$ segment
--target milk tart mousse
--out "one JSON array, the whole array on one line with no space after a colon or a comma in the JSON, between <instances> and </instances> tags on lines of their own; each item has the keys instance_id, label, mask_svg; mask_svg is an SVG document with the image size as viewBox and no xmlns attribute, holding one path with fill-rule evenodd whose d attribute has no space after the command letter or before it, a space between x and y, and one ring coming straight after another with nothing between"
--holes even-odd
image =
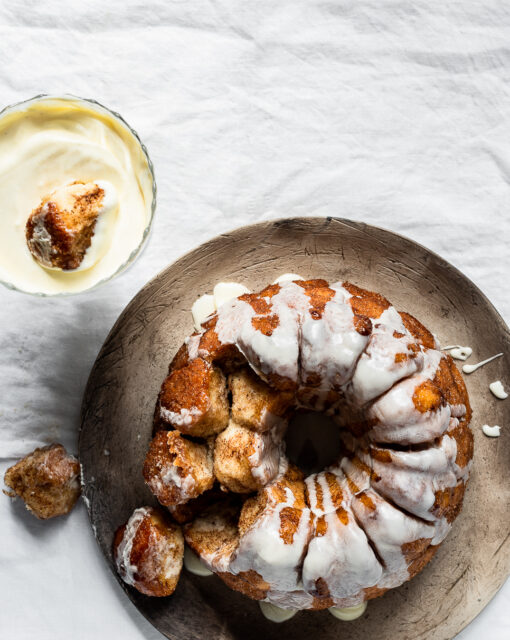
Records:
<instances>
[{"instance_id":1,"label":"milk tart mousse","mask_svg":"<svg viewBox=\"0 0 510 640\"><path fill-rule=\"evenodd\" d=\"M34 99L6 109L0 115L0 198L2 202L0 217L0 279L7 285L25 292L49 295L84 291L120 272L136 255L148 233L154 208L155 188L151 164L139 139L120 117L95 102L72 97L48 97Z\"/></svg>"}]
</instances>

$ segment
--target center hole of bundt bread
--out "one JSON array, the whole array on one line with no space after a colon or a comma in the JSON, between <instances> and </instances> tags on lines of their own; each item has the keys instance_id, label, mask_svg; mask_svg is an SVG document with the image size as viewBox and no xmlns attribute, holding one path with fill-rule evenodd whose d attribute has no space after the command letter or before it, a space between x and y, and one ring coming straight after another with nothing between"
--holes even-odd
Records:
<instances>
[{"instance_id":1,"label":"center hole of bundt bread","mask_svg":"<svg viewBox=\"0 0 510 640\"><path fill-rule=\"evenodd\" d=\"M299 410L291 417L285 437L287 458L294 464L298 466L305 475L318 472L335 462L341 453L341 444L339 436L339 427L324 413L313 411Z\"/></svg>"}]
</instances>

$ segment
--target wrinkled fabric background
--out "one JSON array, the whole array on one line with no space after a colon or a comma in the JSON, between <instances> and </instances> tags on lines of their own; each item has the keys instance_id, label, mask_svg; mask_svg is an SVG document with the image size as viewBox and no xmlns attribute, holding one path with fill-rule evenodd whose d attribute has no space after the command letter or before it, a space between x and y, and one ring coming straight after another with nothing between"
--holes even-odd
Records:
<instances>
[{"instance_id":1,"label":"wrinkled fabric background","mask_svg":"<svg viewBox=\"0 0 510 640\"><path fill-rule=\"evenodd\" d=\"M338 215L386 227L415 239L449 260L477 284L510 324L509 276L510 208L510 5L504 0L450 2L445 0L358 1L328 0L151 0L96 0L80 3L51 0L0 0L0 106L42 93L68 93L95 98L121 113L145 141L155 166L158 188L158 206L150 242L136 264L118 279L89 294L62 299L39 299L0 289L0 472L36 446L57 440L76 452L80 400L89 370L109 329L124 306L148 279L197 244L234 227L276 217L307 215ZM0 636L59 640L122 637L126 640L161 637L136 611L109 574L96 547L82 503L68 518L42 524L26 514L21 506L0 495ZM487 608L459 637L474 640L485 634L496 640L510 637L510 586L508 582Z\"/></svg>"}]
</instances>

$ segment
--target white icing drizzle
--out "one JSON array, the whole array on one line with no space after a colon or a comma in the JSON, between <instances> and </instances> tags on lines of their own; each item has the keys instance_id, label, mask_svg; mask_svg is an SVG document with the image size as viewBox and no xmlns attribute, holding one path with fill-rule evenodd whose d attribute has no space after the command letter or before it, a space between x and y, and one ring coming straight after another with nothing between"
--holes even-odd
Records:
<instances>
[{"instance_id":1,"label":"white icing drizzle","mask_svg":"<svg viewBox=\"0 0 510 640\"><path fill-rule=\"evenodd\" d=\"M199 353L199 346L201 334L196 334L198 335L193 335L187 338L186 342L189 359L192 360L198 357Z\"/></svg>"},{"instance_id":2,"label":"white icing drizzle","mask_svg":"<svg viewBox=\"0 0 510 640\"><path fill-rule=\"evenodd\" d=\"M205 566L205 565L195 553L186 545L184 551L184 566L186 570L195 575L203 577L213 575L213 572Z\"/></svg>"},{"instance_id":3,"label":"white icing drizzle","mask_svg":"<svg viewBox=\"0 0 510 640\"><path fill-rule=\"evenodd\" d=\"M181 496L180 502L183 502L193 496L196 483L192 473L186 473L182 476L179 472L179 467L172 464L162 469L161 478L163 485L168 485L176 487L180 496Z\"/></svg>"},{"instance_id":4,"label":"white icing drizzle","mask_svg":"<svg viewBox=\"0 0 510 640\"><path fill-rule=\"evenodd\" d=\"M437 491L456 486L457 478L455 461L457 453L456 441L445 434L438 445L429 447L420 451L386 451L391 457L391 462L380 462L377 457L361 451L357 453L366 464L371 465L378 478L372 482L373 487L381 494L388 498L408 512L425 520L436 520L435 516L430 512L434 504Z\"/></svg>"},{"instance_id":5,"label":"white icing drizzle","mask_svg":"<svg viewBox=\"0 0 510 640\"><path fill-rule=\"evenodd\" d=\"M451 415L450 405L446 403L435 411L421 412L416 409L413 400L413 396L417 388L425 381L433 378L443 356L440 351L429 349L424 354L424 367L422 371L398 383L385 394L375 401L368 409L367 418L375 420L376 424L369 434L371 440L383 443L392 443L405 445L432 441L441 436L448 428Z\"/></svg>"},{"instance_id":6,"label":"white icing drizzle","mask_svg":"<svg viewBox=\"0 0 510 640\"><path fill-rule=\"evenodd\" d=\"M476 364L470 365L463 365L462 369L464 373L469 374L475 371L479 368L492 361L504 355L502 354L504 353L499 353Z\"/></svg>"},{"instance_id":7,"label":"white icing drizzle","mask_svg":"<svg viewBox=\"0 0 510 640\"><path fill-rule=\"evenodd\" d=\"M367 347L358 362L351 382L350 395L356 403L362 405L382 394L389 389L398 381L423 369L424 360L423 353L419 351L414 358L406 358L400 362L394 362L397 354L408 354L408 345L415 341L405 327L400 316L394 307L388 307L374 323L373 329ZM394 332L404 337L398 338L394 337Z\"/></svg>"},{"instance_id":8,"label":"white icing drizzle","mask_svg":"<svg viewBox=\"0 0 510 640\"><path fill-rule=\"evenodd\" d=\"M482 430L485 435L489 437L499 437L500 435L500 426L496 425L494 426L490 426L486 424L482 426Z\"/></svg>"},{"instance_id":9,"label":"white icing drizzle","mask_svg":"<svg viewBox=\"0 0 510 640\"><path fill-rule=\"evenodd\" d=\"M367 608L367 602L365 601L358 605L351 607L344 608L332 607L328 609L331 614L336 618L343 621L351 621L356 619L362 616L365 612Z\"/></svg>"},{"instance_id":10,"label":"white icing drizzle","mask_svg":"<svg viewBox=\"0 0 510 640\"><path fill-rule=\"evenodd\" d=\"M213 294L205 294L196 299L191 308L191 312L195 329L198 333L201 329L201 324L219 308L223 304L246 293L250 292L248 288L241 284L233 282L220 282L214 286Z\"/></svg>"},{"instance_id":11,"label":"white icing drizzle","mask_svg":"<svg viewBox=\"0 0 510 640\"><path fill-rule=\"evenodd\" d=\"M259 604L262 614L269 620L276 623L280 623L288 620L294 616L298 611L295 609L284 609L273 604L269 602L259 601Z\"/></svg>"},{"instance_id":12,"label":"white icing drizzle","mask_svg":"<svg viewBox=\"0 0 510 640\"><path fill-rule=\"evenodd\" d=\"M454 345L448 345L450 346L441 347L443 351L449 350L452 358L464 361L472 355L472 348L468 346Z\"/></svg>"},{"instance_id":13,"label":"white icing drizzle","mask_svg":"<svg viewBox=\"0 0 510 640\"><path fill-rule=\"evenodd\" d=\"M353 500L352 507L358 521L363 527L366 535L370 538L385 566L382 577L377 586L381 588L394 588L409 578L406 559L402 551L402 546L407 543L424 538L433 538L435 531L434 527L404 514L403 512L392 506L371 489L365 493L375 506L376 517L371 509L358 499Z\"/></svg>"},{"instance_id":14,"label":"white icing drizzle","mask_svg":"<svg viewBox=\"0 0 510 640\"><path fill-rule=\"evenodd\" d=\"M276 477L278 472L281 452L281 441L286 424L281 422L278 426L269 431L262 434L255 432L251 432L253 444L253 453L248 456L252 475L261 487L265 485Z\"/></svg>"},{"instance_id":15,"label":"white icing drizzle","mask_svg":"<svg viewBox=\"0 0 510 640\"><path fill-rule=\"evenodd\" d=\"M216 330L220 342L224 344L236 344L253 368L263 375L272 373L294 381L298 380L299 341L300 319L310 308L310 300L301 286L291 282L283 285L278 293L270 299L271 313L278 316L279 323L270 336L264 335L253 326L252 319L256 314L251 305L245 301L237 300L224 304L218 311Z\"/></svg>"},{"instance_id":16,"label":"white icing drizzle","mask_svg":"<svg viewBox=\"0 0 510 640\"><path fill-rule=\"evenodd\" d=\"M490 390L496 398L503 400L507 398L509 394L505 392L502 382L498 380L491 383L490 382L489 388Z\"/></svg>"},{"instance_id":17,"label":"white icing drizzle","mask_svg":"<svg viewBox=\"0 0 510 640\"><path fill-rule=\"evenodd\" d=\"M127 522L124 534L116 552L116 562L118 570L124 581L131 586L135 584L135 575L138 570L136 566L131 564L131 555L134 539L141 523L149 513L147 508L143 507L135 510Z\"/></svg>"},{"instance_id":18,"label":"white icing drizzle","mask_svg":"<svg viewBox=\"0 0 510 640\"><path fill-rule=\"evenodd\" d=\"M325 533L313 537L309 544L302 571L302 577L305 590L313 593L316 582L320 577L327 585L333 599L349 597L366 587L376 585L382 576L382 567L369 544L366 535L356 522L348 504L351 497L344 479L342 483L343 497L342 503L336 510L331 501L330 491L325 479L325 474L321 473L307 479L306 483L309 490L311 510L320 518L321 527L327 526ZM310 486L316 482L320 485L324 503L322 510L317 506L315 490L310 491Z\"/></svg>"},{"instance_id":19,"label":"white icing drizzle","mask_svg":"<svg viewBox=\"0 0 510 640\"><path fill-rule=\"evenodd\" d=\"M270 590L267 595L266 601L286 609L290 608L298 610L306 609L313 606L313 597L309 594L302 590L302 584L298 582L299 589L294 591L286 591Z\"/></svg>"},{"instance_id":20,"label":"white icing drizzle","mask_svg":"<svg viewBox=\"0 0 510 640\"><path fill-rule=\"evenodd\" d=\"M302 558L304 548L310 536L310 527L311 513L308 508L304 508L300 511L299 524L293 535L292 543L288 544L283 540L279 533L281 521L280 515L283 510L294 506L296 498L289 487L285 487L285 499L280 501L274 496L270 486L264 490L267 497L267 503L263 512L253 525L241 537L238 548L234 555L229 569L232 573L237 574L245 571L254 570L272 587L280 591L297 591L299 579L298 568Z\"/></svg>"},{"instance_id":21,"label":"white icing drizzle","mask_svg":"<svg viewBox=\"0 0 510 640\"><path fill-rule=\"evenodd\" d=\"M301 340L300 349L301 369L300 376L302 384L306 384L308 377L319 374L321 381L320 389L327 391L331 389L339 389L349 381L357 362L369 339L356 331L353 321L354 316L348 300L351 296L343 287L334 284L335 293L334 297L326 303L321 320L315 319L308 313L304 316L301 327Z\"/></svg>"}]
</instances>

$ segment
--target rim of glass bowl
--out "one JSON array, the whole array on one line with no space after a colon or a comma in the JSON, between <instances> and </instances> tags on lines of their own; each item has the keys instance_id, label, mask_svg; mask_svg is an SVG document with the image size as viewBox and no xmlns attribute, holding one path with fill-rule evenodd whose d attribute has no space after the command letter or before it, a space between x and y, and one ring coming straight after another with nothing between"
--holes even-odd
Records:
<instances>
[{"instance_id":1,"label":"rim of glass bowl","mask_svg":"<svg viewBox=\"0 0 510 640\"><path fill-rule=\"evenodd\" d=\"M39 94L31 98L8 105L0 110L0 119L8 112L15 111L37 101L50 100L63 100L83 102L93 106L93 110L105 112L114 118L132 134L140 146L147 162L152 184L152 198L150 216L139 243L124 262L110 275L100 280L92 286L80 291L49 293L28 291L0 278L0 284L11 290L38 297L66 297L83 294L89 292L114 279L130 266L140 254L145 245L151 230L156 208L157 198L157 189L154 168L147 149L137 132L133 129L119 113L91 98L85 98L68 93L63 94Z\"/></svg>"}]
</instances>

